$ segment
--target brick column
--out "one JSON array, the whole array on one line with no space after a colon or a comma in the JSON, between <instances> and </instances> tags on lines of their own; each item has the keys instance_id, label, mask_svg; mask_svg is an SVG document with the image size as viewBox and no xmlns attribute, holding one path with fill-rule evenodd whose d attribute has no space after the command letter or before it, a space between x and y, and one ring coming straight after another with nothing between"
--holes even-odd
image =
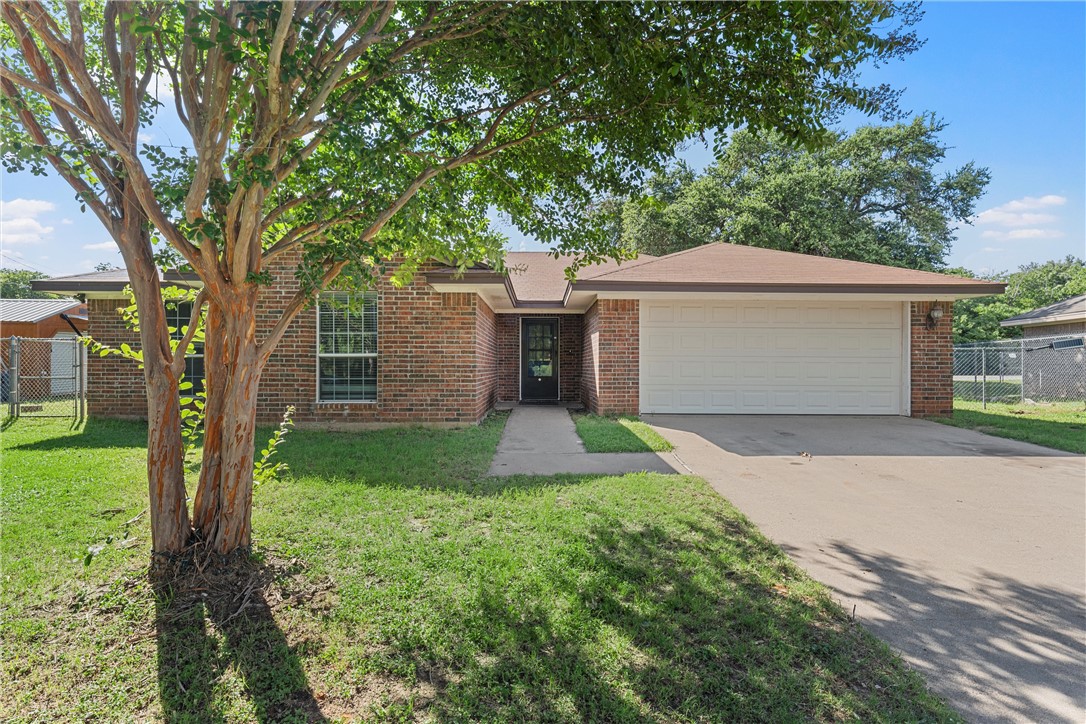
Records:
<instances>
[{"instance_id":1,"label":"brick column","mask_svg":"<svg viewBox=\"0 0 1086 724\"><path fill-rule=\"evenodd\" d=\"M912 302L910 315L911 415L915 417L926 417L931 416L948 417L953 414L953 351L952 334L953 302ZM937 305L943 308L944 314L933 329L928 329L928 315L932 307Z\"/></svg>"},{"instance_id":2,"label":"brick column","mask_svg":"<svg viewBox=\"0 0 1086 724\"><path fill-rule=\"evenodd\" d=\"M626 300L600 299L585 313L583 337L582 388L583 401L587 409L598 414L628 414L635 415L639 413L639 300Z\"/></svg>"}]
</instances>

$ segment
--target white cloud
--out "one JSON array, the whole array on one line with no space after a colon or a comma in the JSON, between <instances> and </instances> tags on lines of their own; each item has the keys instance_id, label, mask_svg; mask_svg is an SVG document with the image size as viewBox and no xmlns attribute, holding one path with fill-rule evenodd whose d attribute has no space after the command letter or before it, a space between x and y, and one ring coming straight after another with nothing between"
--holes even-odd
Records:
<instances>
[{"instance_id":1,"label":"white cloud","mask_svg":"<svg viewBox=\"0 0 1086 724\"><path fill-rule=\"evenodd\" d=\"M67 218L63 218L60 223L63 225L71 225L74 223L72 219Z\"/></svg>"},{"instance_id":2,"label":"white cloud","mask_svg":"<svg viewBox=\"0 0 1086 724\"><path fill-rule=\"evenodd\" d=\"M1050 194L1039 197L1026 197L1006 203L999 208L1009 211L1025 211L1054 206L1063 206L1067 201L1066 197Z\"/></svg>"},{"instance_id":3,"label":"white cloud","mask_svg":"<svg viewBox=\"0 0 1086 724\"><path fill-rule=\"evenodd\" d=\"M1029 196L1023 197L983 211L973 217L976 224L989 224L1006 227L1033 226L1057 222L1058 217L1050 213L1044 213L1043 210L1064 205L1067 201L1066 197L1050 194L1037 197Z\"/></svg>"},{"instance_id":4,"label":"white cloud","mask_svg":"<svg viewBox=\"0 0 1086 724\"><path fill-rule=\"evenodd\" d=\"M1060 238L1064 236L1064 232L1056 229L1024 228L1026 229L1015 229L1007 232L1007 239L1049 239Z\"/></svg>"},{"instance_id":5,"label":"white cloud","mask_svg":"<svg viewBox=\"0 0 1086 724\"><path fill-rule=\"evenodd\" d=\"M41 214L55 209L55 203L43 200L17 198L9 201L0 200L0 220L8 220L24 218L34 218Z\"/></svg>"},{"instance_id":6,"label":"white cloud","mask_svg":"<svg viewBox=\"0 0 1086 724\"><path fill-rule=\"evenodd\" d=\"M0 200L0 244L7 245L40 243L43 239L54 231L54 227L44 225L35 218L43 213L55 210L55 205L51 202L43 200L17 198L9 201Z\"/></svg>"},{"instance_id":7,"label":"white cloud","mask_svg":"<svg viewBox=\"0 0 1086 724\"><path fill-rule=\"evenodd\" d=\"M85 250L100 251L117 250L116 242L112 241L107 241L95 244L86 244L81 247Z\"/></svg>"},{"instance_id":8,"label":"white cloud","mask_svg":"<svg viewBox=\"0 0 1086 724\"><path fill-rule=\"evenodd\" d=\"M138 133L137 140L141 143L149 143L153 141L156 135L152 133Z\"/></svg>"},{"instance_id":9,"label":"white cloud","mask_svg":"<svg viewBox=\"0 0 1086 724\"><path fill-rule=\"evenodd\" d=\"M1056 229L1032 228L1017 228L1008 230L985 230L980 236L985 239L998 240L1048 239L1053 239L1062 238L1066 235L1063 231Z\"/></svg>"},{"instance_id":10,"label":"white cloud","mask_svg":"<svg viewBox=\"0 0 1086 724\"><path fill-rule=\"evenodd\" d=\"M40 243L45 237L54 231L54 227L42 225L35 219L27 217L10 219L0 219L0 245L31 244Z\"/></svg>"},{"instance_id":11,"label":"white cloud","mask_svg":"<svg viewBox=\"0 0 1086 724\"><path fill-rule=\"evenodd\" d=\"M997 207L984 211L977 215L975 221L979 224L992 224L1010 227L1050 223L1056 221L1057 217L1051 214L1007 211Z\"/></svg>"},{"instance_id":12,"label":"white cloud","mask_svg":"<svg viewBox=\"0 0 1086 724\"><path fill-rule=\"evenodd\" d=\"M989 247L984 247L981 251L985 253L996 253L1003 252L1005 249L988 246Z\"/></svg>"}]
</instances>

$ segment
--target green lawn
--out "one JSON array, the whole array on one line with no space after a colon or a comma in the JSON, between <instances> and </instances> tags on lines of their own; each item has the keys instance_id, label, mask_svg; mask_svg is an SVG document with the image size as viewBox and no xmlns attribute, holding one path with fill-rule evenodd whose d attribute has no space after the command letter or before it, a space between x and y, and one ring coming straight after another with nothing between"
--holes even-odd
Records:
<instances>
[{"instance_id":1,"label":"green lawn","mask_svg":"<svg viewBox=\"0 0 1086 724\"><path fill-rule=\"evenodd\" d=\"M641 474L624 477L483 478L505 421L499 415L476 428L461 431L393 430L348 435L295 430L281 449L292 473L255 491L255 561L223 578L192 570L171 591L152 592L145 576L148 539L141 425L93 421L74 431L61 422L18 421L2 437L3 574L0 720L298 721L364 719L400 721L589 721L942 720L955 718L890 651L857 625L744 518L698 478ZM101 545L101 553L85 566L87 547Z\"/></svg>"},{"instance_id":2,"label":"green lawn","mask_svg":"<svg viewBox=\"0 0 1086 724\"><path fill-rule=\"evenodd\" d=\"M980 402L956 399L954 403L954 415L952 419L936 418L939 422L958 427L973 429L987 434L1019 440L1074 453L1086 453L1086 405L1082 402L1036 403L988 403L985 409Z\"/></svg>"},{"instance_id":3,"label":"green lawn","mask_svg":"<svg viewBox=\"0 0 1086 724\"><path fill-rule=\"evenodd\" d=\"M615 417L594 415L574 414L573 416L577 431L583 442L587 451L591 453L640 452L665 452L673 449L672 445L649 426L636 417Z\"/></svg>"}]
</instances>

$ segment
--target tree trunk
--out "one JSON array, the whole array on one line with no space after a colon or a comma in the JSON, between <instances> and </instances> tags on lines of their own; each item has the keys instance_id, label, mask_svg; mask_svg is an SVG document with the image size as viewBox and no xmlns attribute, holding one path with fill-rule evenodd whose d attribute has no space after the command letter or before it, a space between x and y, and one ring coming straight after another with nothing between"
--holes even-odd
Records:
<instances>
[{"instance_id":1,"label":"tree trunk","mask_svg":"<svg viewBox=\"0 0 1086 724\"><path fill-rule=\"evenodd\" d=\"M233 299L227 307L212 306L209 310L205 338L205 373L207 396L202 470L194 508L195 533L215 552L224 555L250 547L253 471L258 387L262 370L255 330L255 292L250 292Z\"/></svg>"},{"instance_id":2,"label":"tree trunk","mask_svg":"<svg viewBox=\"0 0 1086 724\"><path fill-rule=\"evenodd\" d=\"M149 490L149 510L152 550L158 557L179 554L188 543L191 533L184 474L184 451L181 435L181 416L178 381L171 368L172 356L169 331L161 291L157 267L151 254L151 246L146 218L129 215L119 232L126 241L119 244L127 267L139 317L140 341L144 363L144 376L147 395L148 441L147 467Z\"/></svg>"}]
</instances>

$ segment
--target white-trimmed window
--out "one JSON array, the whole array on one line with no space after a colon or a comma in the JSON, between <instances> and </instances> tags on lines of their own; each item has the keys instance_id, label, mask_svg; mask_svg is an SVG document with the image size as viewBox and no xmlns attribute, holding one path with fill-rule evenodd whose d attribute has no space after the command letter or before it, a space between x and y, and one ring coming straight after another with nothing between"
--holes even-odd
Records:
<instances>
[{"instance_id":1,"label":"white-trimmed window","mask_svg":"<svg viewBox=\"0 0 1086 724\"><path fill-rule=\"evenodd\" d=\"M358 293L330 292L321 295L318 301L317 325L318 387L318 402L377 402L378 333L377 328L377 292Z\"/></svg>"}]
</instances>

